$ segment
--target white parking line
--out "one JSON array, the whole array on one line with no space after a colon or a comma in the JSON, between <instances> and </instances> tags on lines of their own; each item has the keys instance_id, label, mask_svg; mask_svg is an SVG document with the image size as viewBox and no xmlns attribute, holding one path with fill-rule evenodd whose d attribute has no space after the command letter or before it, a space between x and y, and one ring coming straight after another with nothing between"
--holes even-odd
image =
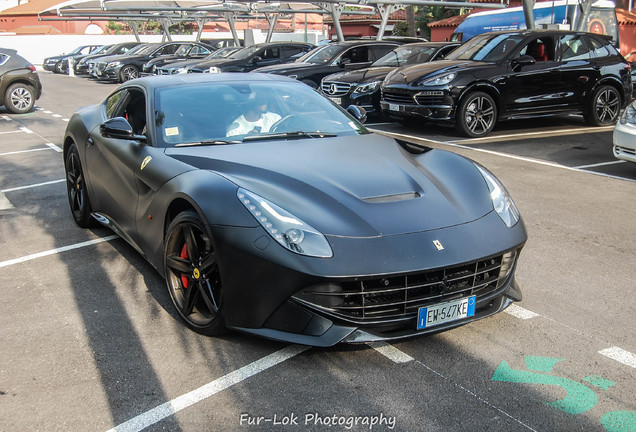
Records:
<instances>
[{"instance_id":1,"label":"white parking line","mask_svg":"<svg viewBox=\"0 0 636 432\"><path fill-rule=\"evenodd\" d=\"M539 314L523 308L517 305L513 304L504 310L504 312L513 316L520 319L525 320L535 318L540 316Z\"/></svg>"},{"instance_id":2,"label":"white parking line","mask_svg":"<svg viewBox=\"0 0 636 432\"><path fill-rule=\"evenodd\" d=\"M32 152L47 150L46 151L50 150L50 148L35 148L37 149L32 149L19 151L9 152L4 153L0 153L0 156L12 155L17 154Z\"/></svg>"},{"instance_id":3,"label":"white parking line","mask_svg":"<svg viewBox=\"0 0 636 432\"><path fill-rule=\"evenodd\" d=\"M577 169L582 169L598 167L603 166L618 164L626 163L626 161L622 160L615 160L613 161L612 161L600 163L585 165L574 167Z\"/></svg>"},{"instance_id":4,"label":"white parking line","mask_svg":"<svg viewBox=\"0 0 636 432\"><path fill-rule=\"evenodd\" d=\"M559 135L564 135L588 133L596 133L609 131L614 129L614 126L607 126L605 127L594 127L582 128L566 129L532 132L525 132L521 134L493 135L487 137L463 139L450 141L452 143L458 144L461 143L476 143L480 142L514 138L525 139L528 137L537 137L546 136L551 137Z\"/></svg>"},{"instance_id":5,"label":"white parking line","mask_svg":"<svg viewBox=\"0 0 636 432\"><path fill-rule=\"evenodd\" d=\"M9 200L7 199L3 193L0 193L0 210L5 210L13 208L13 206Z\"/></svg>"},{"instance_id":6,"label":"white parking line","mask_svg":"<svg viewBox=\"0 0 636 432\"><path fill-rule=\"evenodd\" d=\"M140 431L172 415L251 377L283 362L311 348L309 346L291 345L278 351L227 374L199 388L158 406L127 421L108 431L109 432L135 432Z\"/></svg>"},{"instance_id":7,"label":"white parking line","mask_svg":"<svg viewBox=\"0 0 636 432\"><path fill-rule=\"evenodd\" d=\"M5 115L1 116L2 119L7 121L11 121L13 120L9 117Z\"/></svg>"},{"instance_id":8,"label":"white parking line","mask_svg":"<svg viewBox=\"0 0 636 432\"><path fill-rule=\"evenodd\" d=\"M29 129L25 127L20 127L19 129L28 134L33 134L34 132Z\"/></svg>"},{"instance_id":9,"label":"white parking line","mask_svg":"<svg viewBox=\"0 0 636 432\"><path fill-rule=\"evenodd\" d=\"M0 132L0 135L8 134L19 133L24 133L24 131L20 130L14 130L12 131L8 131Z\"/></svg>"},{"instance_id":10,"label":"white parking line","mask_svg":"<svg viewBox=\"0 0 636 432\"><path fill-rule=\"evenodd\" d=\"M622 349L618 347L612 347L599 351L599 353L607 357L617 361L623 364L631 367L636 369L636 355L632 353Z\"/></svg>"},{"instance_id":11,"label":"white parking line","mask_svg":"<svg viewBox=\"0 0 636 432\"><path fill-rule=\"evenodd\" d=\"M60 153L63 151L60 147L52 143L46 143L47 146L57 152Z\"/></svg>"},{"instance_id":12,"label":"white parking line","mask_svg":"<svg viewBox=\"0 0 636 432\"><path fill-rule=\"evenodd\" d=\"M58 254L64 252L97 244L110 241L120 237L117 235L111 235L106 237L96 239L84 242L49 250L13 259L5 261L0 262L0 268L6 267L17 264L43 257Z\"/></svg>"},{"instance_id":13,"label":"white parking line","mask_svg":"<svg viewBox=\"0 0 636 432\"><path fill-rule=\"evenodd\" d=\"M367 345L396 363L406 363L414 360L414 358L398 349L386 342L373 342L367 343Z\"/></svg>"},{"instance_id":14,"label":"white parking line","mask_svg":"<svg viewBox=\"0 0 636 432\"><path fill-rule=\"evenodd\" d=\"M49 185L67 181L64 179L60 179L58 180L50 181L41 183L24 186L0 190L3 193L10 192L27 189L37 187Z\"/></svg>"}]
</instances>

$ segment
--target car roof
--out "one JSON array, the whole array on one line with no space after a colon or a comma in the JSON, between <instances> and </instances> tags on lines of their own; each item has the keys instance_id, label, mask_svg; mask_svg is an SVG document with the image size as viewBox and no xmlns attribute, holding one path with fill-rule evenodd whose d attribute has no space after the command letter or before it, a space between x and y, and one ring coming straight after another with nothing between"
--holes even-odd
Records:
<instances>
[{"instance_id":1,"label":"car roof","mask_svg":"<svg viewBox=\"0 0 636 432\"><path fill-rule=\"evenodd\" d=\"M17 50L8 48L0 48L0 53L8 55L17 55Z\"/></svg>"},{"instance_id":2,"label":"car roof","mask_svg":"<svg viewBox=\"0 0 636 432\"><path fill-rule=\"evenodd\" d=\"M361 45L370 45L385 44L396 45L396 46L402 43L398 41L384 40L346 40L344 41L333 42L328 45L332 46L336 45L338 46Z\"/></svg>"}]
</instances>

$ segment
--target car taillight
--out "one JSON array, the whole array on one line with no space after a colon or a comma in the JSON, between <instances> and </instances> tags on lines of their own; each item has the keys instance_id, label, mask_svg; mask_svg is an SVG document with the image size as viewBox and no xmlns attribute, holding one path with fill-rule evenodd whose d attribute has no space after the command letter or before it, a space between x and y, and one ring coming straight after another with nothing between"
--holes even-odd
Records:
<instances>
[{"instance_id":1,"label":"car taillight","mask_svg":"<svg viewBox=\"0 0 636 432\"><path fill-rule=\"evenodd\" d=\"M30 69L32 73L36 73L36 69L35 66L30 64L29 66L29 70Z\"/></svg>"}]
</instances>

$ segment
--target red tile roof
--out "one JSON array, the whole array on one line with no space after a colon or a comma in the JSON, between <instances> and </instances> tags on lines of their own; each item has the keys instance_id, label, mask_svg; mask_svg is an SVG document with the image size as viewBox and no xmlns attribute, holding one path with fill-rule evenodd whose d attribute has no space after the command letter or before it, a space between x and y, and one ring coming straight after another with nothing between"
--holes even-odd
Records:
<instances>
[{"instance_id":1,"label":"red tile roof","mask_svg":"<svg viewBox=\"0 0 636 432\"><path fill-rule=\"evenodd\" d=\"M616 12L618 24L626 26L632 26L636 25L636 13L628 11L624 9L616 8Z\"/></svg>"},{"instance_id":2,"label":"red tile roof","mask_svg":"<svg viewBox=\"0 0 636 432\"><path fill-rule=\"evenodd\" d=\"M451 17L441 20L429 23L428 24L428 28L447 27L456 27L464 21L470 14L462 14L464 15L459 15Z\"/></svg>"}]
</instances>

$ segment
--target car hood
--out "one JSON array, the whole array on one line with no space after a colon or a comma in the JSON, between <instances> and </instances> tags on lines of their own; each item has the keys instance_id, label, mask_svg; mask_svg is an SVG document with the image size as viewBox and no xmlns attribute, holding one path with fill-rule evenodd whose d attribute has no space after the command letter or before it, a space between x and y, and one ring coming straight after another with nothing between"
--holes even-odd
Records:
<instances>
[{"instance_id":1,"label":"car hood","mask_svg":"<svg viewBox=\"0 0 636 432\"><path fill-rule=\"evenodd\" d=\"M487 63L467 60L440 60L432 62L413 65L399 68L389 75L385 81L384 85L402 84L415 85L424 77L429 75L460 70L465 71L476 68L485 66L491 63Z\"/></svg>"},{"instance_id":2,"label":"car hood","mask_svg":"<svg viewBox=\"0 0 636 432\"><path fill-rule=\"evenodd\" d=\"M335 81L349 83L365 83L382 80L386 77L386 75L395 69L395 67L372 67L353 71L341 72L330 75L323 80L328 81Z\"/></svg>"},{"instance_id":3,"label":"car hood","mask_svg":"<svg viewBox=\"0 0 636 432\"><path fill-rule=\"evenodd\" d=\"M256 69L255 72L274 73L284 73L318 67L327 66L328 63L323 64L319 64L299 62L299 63L294 62L290 63L261 67Z\"/></svg>"},{"instance_id":4,"label":"car hood","mask_svg":"<svg viewBox=\"0 0 636 432\"><path fill-rule=\"evenodd\" d=\"M380 135L371 134L330 138L259 142L220 146L168 148L166 154L195 167L216 172L239 186L258 194L283 208L327 235L350 237L375 237L420 232L464 224L478 219L493 210L485 182L472 162L460 156L441 150L431 150L418 154L409 153L395 140Z\"/></svg>"}]
</instances>

